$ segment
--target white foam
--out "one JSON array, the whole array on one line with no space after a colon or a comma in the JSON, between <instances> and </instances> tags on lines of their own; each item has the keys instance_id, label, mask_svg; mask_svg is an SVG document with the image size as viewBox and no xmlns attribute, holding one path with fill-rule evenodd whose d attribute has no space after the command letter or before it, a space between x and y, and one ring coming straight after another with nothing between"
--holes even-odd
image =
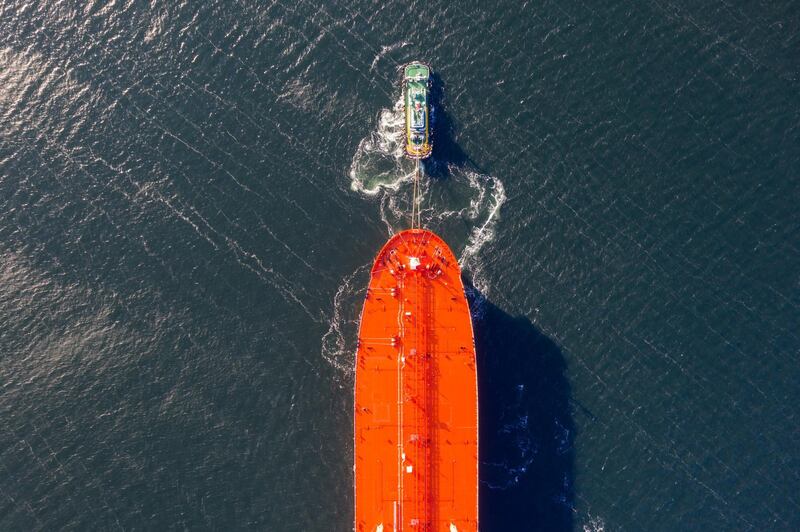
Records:
<instances>
[{"instance_id":1,"label":"white foam","mask_svg":"<svg viewBox=\"0 0 800 532\"><path fill-rule=\"evenodd\" d=\"M584 532L605 532L605 522L601 517L597 516L593 516L589 514L588 517L588 521L584 523L582 527Z\"/></svg>"},{"instance_id":2,"label":"white foam","mask_svg":"<svg viewBox=\"0 0 800 532\"><path fill-rule=\"evenodd\" d=\"M360 141L349 170L350 184L352 190L371 196L375 196L384 190L398 190L404 181L409 181L414 172L404 157L404 128L403 101L400 97L395 103L392 109L382 109L379 115L376 129Z\"/></svg>"},{"instance_id":3,"label":"white foam","mask_svg":"<svg viewBox=\"0 0 800 532\"><path fill-rule=\"evenodd\" d=\"M410 43L406 41L402 41L386 46L382 46L380 51L374 58L372 62L370 67L370 71L374 70L381 58L394 51L410 44Z\"/></svg>"},{"instance_id":4,"label":"white foam","mask_svg":"<svg viewBox=\"0 0 800 532\"><path fill-rule=\"evenodd\" d=\"M485 295L490 288L483 274L480 253L494 238L501 208L507 198L502 181L497 177L450 165L447 180L433 181L424 177L420 180L418 193L421 201L423 227L427 222L436 221L434 230L438 231L463 233L464 221L468 227L465 240L450 242L453 248L462 250L459 256L459 265L468 271L476 288ZM403 101L400 97L391 108L382 109L378 116L376 128L361 140L353 157L349 171L350 189L370 200L377 200L380 219L385 223L389 235L409 226L412 197L411 189L415 172L415 163L405 157ZM371 264L365 264L344 278L334 297L329 329L322 338L322 357L346 375L352 375L356 343L358 316L363 301L357 296L364 293L368 279L365 274Z\"/></svg>"},{"instance_id":5,"label":"white foam","mask_svg":"<svg viewBox=\"0 0 800 532\"><path fill-rule=\"evenodd\" d=\"M355 283L356 278L360 281L363 273L368 270L371 264L367 263L361 266L344 278L342 282L337 289L333 302L333 314L329 321L329 328L322 338L321 354L326 361L345 375L351 375L354 371L358 313L360 301L358 296L366 292L366 286L363 282Z\"/></svg>"},{"instance_id":6,"label":"white foam","mask_svg":"<svg viewBox=\"0 0 800 532\"><path fill-rule=\"evenodd\" d=\"M463 269L468 269L472 275L472 281L475 287L485 295L490 288L483 274L482 264L479 259L479 253L483 247L494 239L496 226L499 219L500 210L506 199L505 189L501 180L497 177L467 172L471 187L477 191L477 197L470 202L469 215L476 223L459 258L459 263Z\"/></svg>"}]
</instances>

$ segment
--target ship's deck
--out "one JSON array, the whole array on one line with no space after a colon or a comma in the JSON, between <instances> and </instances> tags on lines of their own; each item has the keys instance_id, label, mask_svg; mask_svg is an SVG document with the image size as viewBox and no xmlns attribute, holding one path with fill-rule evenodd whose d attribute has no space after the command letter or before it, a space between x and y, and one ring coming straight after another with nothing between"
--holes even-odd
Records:
<instances>
[{"instance_id":1,"label":"ship's deck","mask_svg":"<svg viewBox=\"0 0 800 532\"><path fill-rule=\"evenodd\" d=\"M430 113L428 97L429 95L428 88L430 73L430 67L421 63L412 63L404 66L404 84L403 88L406 125L406 154L410 157L416 159L424 159L432 154L432 146L430 136Z\"/></svg>"},{"instance_id":2,"label":"ship's deck","mask_svg":"<svg viewBox=\"0 0 800 532\"><path fill-rule=\"evenodd\" d=\"M419 531L476 531L478 521L478 490L477 391L475 355L471 321L456 258L444 242L430 231L416 229L401 232L390 239L376 258L361 318L356 365L355 406L355 529L359 532L400 530Z\"/></svg>"},{"instance_id":3,"label":"ship's deck","mask_svg":"<svg viewBox=\"0 0 800 532\"><path fill-rule=\"evenodd\" d=\"M406 153L413 158L424 158L430 155L432 148L430 142L429 124L428 115L429 111L427 97L427 87L423 82L415 81L406 83L405 92L406 136Z\"/></svg>"}]
</instances>

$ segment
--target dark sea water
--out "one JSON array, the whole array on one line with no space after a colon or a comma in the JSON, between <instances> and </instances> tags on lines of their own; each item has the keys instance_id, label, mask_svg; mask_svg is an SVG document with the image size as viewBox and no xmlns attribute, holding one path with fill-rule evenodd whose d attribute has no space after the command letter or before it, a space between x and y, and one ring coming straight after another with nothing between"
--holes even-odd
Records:
<instances>
[{"instance_id":1,"label":"dark sea water","mask_svg":"<svg viewBox=\"0 0 800 532\"><path fill-rule=\"evenodd\" d=\"M0 530L350 530L352 526L352 365L358 315L371 259L389 235L407 225L413 167L400 156L399 66L415 58L435 68L435 159L425 163L423 224L444 236L459 257L470 284L480 365L482 530L800 530L800 5L796 2L690 1L391 2L319 4L308 1L100 2L0 1Z\"/></svg>"}]
</instances>

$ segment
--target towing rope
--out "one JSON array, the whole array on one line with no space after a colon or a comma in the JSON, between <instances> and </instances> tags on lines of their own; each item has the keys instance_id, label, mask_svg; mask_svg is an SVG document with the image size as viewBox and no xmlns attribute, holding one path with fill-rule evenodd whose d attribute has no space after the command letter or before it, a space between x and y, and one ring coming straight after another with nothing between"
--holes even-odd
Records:
<instances>
[{"instance_id":1,"label":"towing rope","mask_svg":"<svg viewBox=\"0 0 800 532\"><path fill-rule=\"evenodd\" d=\"M411 228L413 229L421 227L421 215L419 201L420 201L419 194L419 185L421 170L420 160L416 158L415 165L413 188L412 210L411 215Z\"/></svg>"}]
</instances>

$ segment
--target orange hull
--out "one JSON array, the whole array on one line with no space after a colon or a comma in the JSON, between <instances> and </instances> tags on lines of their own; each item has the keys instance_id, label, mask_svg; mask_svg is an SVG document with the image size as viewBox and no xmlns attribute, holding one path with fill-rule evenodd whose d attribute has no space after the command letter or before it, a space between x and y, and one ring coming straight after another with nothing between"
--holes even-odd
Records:
<instances>
[{"instance_id":1,"label":"orange hull","mask_svg":"<svg viewBox=\"0 0 800 532\"><path fill-rule=\"evenodd\" d=\"M412 229L393 235L375 259L361 317L356 361L354 446L355 452L355 528L356 532L427 531L466 532L478 529L478 417L476 365L472 325L457 260L442 239L428 230Z\"/></svg>"}]
</instances>

